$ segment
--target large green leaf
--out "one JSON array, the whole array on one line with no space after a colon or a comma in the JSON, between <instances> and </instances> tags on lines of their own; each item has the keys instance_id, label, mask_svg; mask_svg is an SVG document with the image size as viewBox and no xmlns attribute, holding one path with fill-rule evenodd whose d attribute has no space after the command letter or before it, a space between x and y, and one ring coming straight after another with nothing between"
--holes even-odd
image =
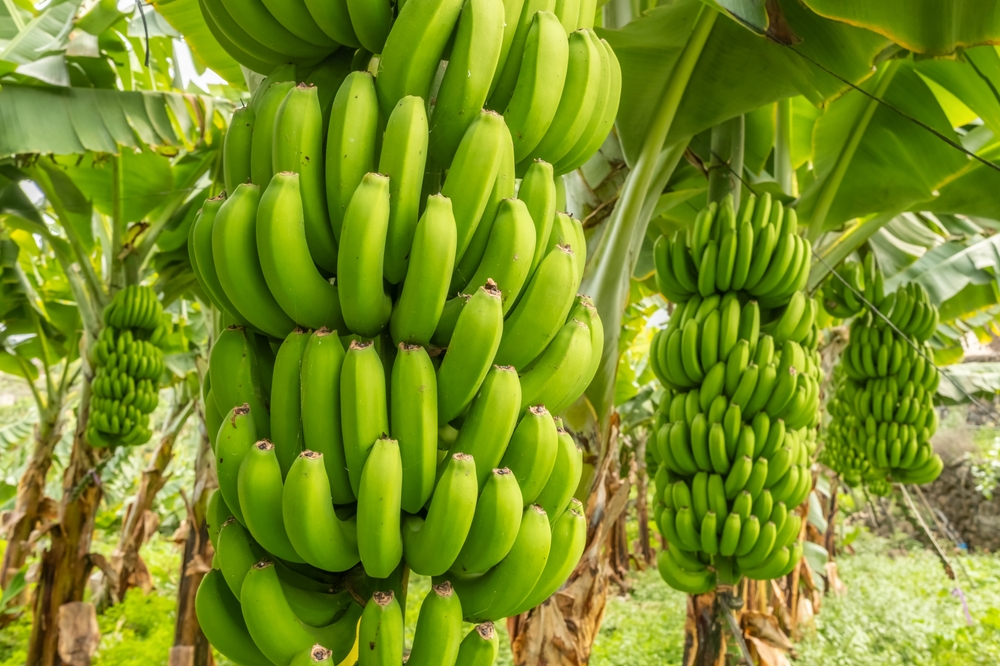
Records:
<instances>
[{"instance_id":1,"label":"large green leaf","mask_svg":"<svg viewBox=\"0 0 1000 666\"><path fill-rule=\"evenodd\" d=\"M135 149L145 146L153 148L178 147L195 144L217 121L214 111L230 112L230 102L210 97L166 92L135 92L79 88L51 89L5 85L0 92L0 156L32 153L68 155L87 152L118 153L120 145Z\"/></svg>"},{"instance_id":2,"label":"large green leaf","mask_svg":"<svg viewBox=\"0 0 1000 666\"><path fill-rule=\"evenodd\" d=\"M891 42L877 34L819 17L794 0L780 0L774 5L780 8L791 31L801 41L793 49L757 36L732 19L717 20L699 58L664 145L672 145L723 121L785 97L801 94L817 105L845 91L846 85L806 60L810 58L856 83L871 75L873 60ZM622 67L623 85L617 128L628 163L634 163L661 100L662 91L673 73L677 60L687 43L702 4L697 0L672 0L642 16L620 30L600 31L613 47Z\"/></svg>"},{"instance_id":3,"label":"large green leaf","mask_svg":"<svg viewBox=\"0 0 1000 666\"><path fill-rule=\"evenodd\" d=\"M1000 391L1000 363L991 362L981 363L963 363L942 367L941 371L944 376L939 384L938 393L953 402L960 403L969 402L966 393L974 396L991 398Z\"/></svg>"},{"instance_id":4,"label":"large green leaf","mask_svg":"<svg viewBox=\"0 0 1000 666\"><path fill-rule=\"evenodd\" d=\"M936 304L943 303L958 293L969 284L988 284L994 282L1000 274L1000 234L984 239L977 239L970 244L960 241L950 241L933 248L904 270L886 280L885 289L887 293L893 291L902 283L913 281L918 282L926 288L932 301Z\"/></svg>"},{"instance_id":5,"label":"large green leaf","mask_svg":"<svg viewBox=\"0 0 1000 666\"><path fill-rule=\"evenodd\" d=\"M216 41L205 22L197 0L156 0L153 4L158 12L178 31L182 34L192 53L197 60L233 85L241 89L245 88L245 80L239 65Z\"/></svg>"},{"instance_id":6,"label":"large green leaf","mask_svg":"<svg viewBox=\"0 0 1000 666\"><path fill-rule=\"evenodd\" d=\"M1000 2L996 0L801 0L820 15L879 32L910 51L940 55L951 53L958 49L983 44L1000 44Z\"/></svg>"},{"instance_id":7,"label":"large green leaf","mask_svg":"<svg viewBox=\"0 0 1000 666\"><path fill-rule=\"evenodd\" d=\"M46 7L41 13L26 24L25 29L19 32L0 48L0 60L21 64L29 63L43 56L62 50L72 29L74 16L82 0L57 0Z\"/></svg>"},{"instance_id":8,"label":"large green leaf","mask_svg":"<svg viewBox=\"0 0 1000 666\"><path fill-rule=\"evenodd\" d=\"M126 150L122 152L121 163L123 192L127 193L122 202L124 221L138 221L173 193L173 176L169 159L147 150L135 152ZM91 152L81 160L58 159L58 166L46 165L49 171L61 171L89 200L97 210L106 215L112 215L112 164L107 160L98 159Z\"/></svg>"}]
</instances>

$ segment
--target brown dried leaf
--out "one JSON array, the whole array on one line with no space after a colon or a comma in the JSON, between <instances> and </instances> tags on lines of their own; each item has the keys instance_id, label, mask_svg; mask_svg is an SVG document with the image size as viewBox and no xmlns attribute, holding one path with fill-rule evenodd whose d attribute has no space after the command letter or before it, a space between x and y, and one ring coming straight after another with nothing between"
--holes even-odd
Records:
<instances>
[{"instance_id":1,"label":"brown dried leaf","mask_svg":"<svg viewBox=\"0 0 1000 666\"><path fill-rule=\"evenodd\" d=\"M774 647L762 640L752 637L748 637L749 643L756 652L760 666L791 666L784 652Z\"/></svg>"},{"instance_id":2,"label":"brown dried leaf","mask_svg":"<svg viewBox=\"0 0 1000 666\"><path fill-rule=\"evenodd\" d=\"M86 602L69 602L60 606L58 613L58 628L59 632L57 649L62 662L68 666L89 666L93 655L100 641L100 634L94 605Z\"/></svg>"}]
</instances>

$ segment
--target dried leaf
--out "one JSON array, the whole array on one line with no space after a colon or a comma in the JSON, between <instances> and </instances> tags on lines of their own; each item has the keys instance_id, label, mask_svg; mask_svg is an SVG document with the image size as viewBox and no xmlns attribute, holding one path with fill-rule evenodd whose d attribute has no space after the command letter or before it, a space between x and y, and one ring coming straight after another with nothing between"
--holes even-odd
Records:
<instances>
[{"instance_id":1,"label":"dried leaf","mask_svg":"<svg viewBox=\"0 0 1000 666\"><path fill-rule=\"evenodd\" d=\"M100 641L100 634L94 605L86 602L69 602L60 606L58 613L58 652L62 662L68 666L89 666L93 655Z\"/></svg>"},{"instance_id":2,"label":"dried leaf","mask_svg":"<svg viewBox=\"0 0 1000 666\"><path fill-rule=\"evenodd\" d=\"M784 652L772 646L764 641L753 637L749 637L749 642L753 647L757 654L760 666L791 666Z\"/></svg>"}]
</instances>

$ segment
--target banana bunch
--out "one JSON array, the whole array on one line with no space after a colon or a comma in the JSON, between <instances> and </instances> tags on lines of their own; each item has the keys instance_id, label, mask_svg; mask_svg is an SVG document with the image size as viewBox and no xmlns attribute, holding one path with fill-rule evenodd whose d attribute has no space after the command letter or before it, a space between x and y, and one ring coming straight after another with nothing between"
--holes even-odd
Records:
<instances>
[{"instance_id":1,"label":"banana bunch","mask_svg":"<svg viewBox=\"0 0 1000 666\"><path fill-rule=\"evenodd\" d=\"M656 417L657 439L651 453L656 465L656 521L669 546L658 557L658 569L668 585L689 593L704 593L721 584L734 585L743 575L760 581L787 575L802 556L800 507L812 489L811 458L818 426L821 371L816 320L819 305L804 292L811 256L810 244L797 234L796 213L765 196L749 198L737 213L730 197L701 211L692 230L658 239L654 247L657 281L667 298L677 303L666 328L656 333L651 344L651 365L666 389Z\"/></svg>"},{"instance_id":2,"label":"banana bunch","mask_svg":"<svg viewBox=\"0 0 1000 666\"><path fill-rule=\"evenodd\" d=\"M848 485L866 484L878 491L888 491L887 479L903 483L930 483L940 474L944 463L933 450L930 440L939 425L933 399L940 380L940 373L932 361L932 349L927 341L937 327L938 313L921 286L909 282L887 296L881 293L882 276L870 253L864 261L865 283L878 285L866 299L886 316L897 330L866 306L850 324L850 341L842 354L840 368L842 375L829 406L833 422L828 430L824 462L843 476Z\"/></svg>"},{"instance_id":3,"label":"banana bunch","mask_svg":"<svg viewBox=\"0 0 1000 666\"><path fill-rule=\"evenodd\" d=\"M103 313L105 325L92 349L90 361L95 372L91 385L90 413L86 436L89 445L97 447L130 446L144 443L150 439L149 414L157 407L160 377L165 369L162 350L158 346L168 333L163 317L163 310L153 290L148 287L131 285L117 293Z\"/></svg>"}]
</instances>

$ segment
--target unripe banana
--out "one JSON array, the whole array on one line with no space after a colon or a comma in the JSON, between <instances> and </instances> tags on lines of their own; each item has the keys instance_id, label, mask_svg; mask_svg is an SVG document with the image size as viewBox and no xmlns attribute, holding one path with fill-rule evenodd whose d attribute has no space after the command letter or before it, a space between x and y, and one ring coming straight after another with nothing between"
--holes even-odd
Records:
<instances>
[{"instance_id":1,"label":"unripe banana","mask_svg":"<svg viewBox=\"0 0 1000 666\"><path fill-rule=\"evenodd\" d=\"M372 337L377 335L388 322L392 308L392 302L383 285L384 261L390 206L390 190L388 177L370 172L363 177L345 212L340 237L337 280L344 320L350 330L363 336Z\"/></svg>"},{"instance_id":2,"label":"unripe banana","mask_svg":"<svg viewBox=\"0 0 1000 666\"><path fill-rule=\"evenodd\" d=\"M501 115L483 110L468 127L459 145L440 192L452 200L457 232L456 264L460 263L480 223L490 198L504 154L503 143L510 135Z\"/></svg>"},{"instance_id":3,"label":"unripe banana","mask_svg":"<svg viewBox=\"0 0 1000 666\"><path fill-rule=\"evenodd\" d=\"M462 613L461 604L450 583L446 581L431 588L421 605L413 641L413 647L406 663L410 666L450 666L455 664L462 640Z\"/></svg>"},{"instance_id":4,"label":"unripe banana","mask_svg":"<svg viewBox=\"0 0 1000 666\"><path fill-rule=\"evenodd\" d=\"M462 641L454 666L493 666L499 650L499 638L492 622L485 622L473 628Z\"/></svg>"},{"instance_id":5,"label":"unripe banana","mask_svg":"<svg viewBox=\"0 0 1000 666\"><path fill-rule=\"evenodd\" d=\"M294 657L290 663L290 666L312 666L316 665L329 666L335 666L332 660L332 651L318 644L316 644L307 650L300 653Z\"/></svg>"},{"instance_id":6,"label":"unripe banana","mask_svg":"<svg viewBox=\"0 0 1000 666\"><path fill-rule=\"evenodd\" d=\"M257 436L266 438L271 434L264 387L266 383L263 373L263 366L267 364L260 361L247 331L241 327L231 327L224 330L219 336L212 347L209 368L212 379L212 391L217 404L221 412L227 412L234 407L245 405L252 410Z\"/></svg>"},{"instance_id":7,"label":"unripe banana","mask_svg":"<svg viewBox=\"0 0 1000 666\"><path fill-rule=\"evenodd\" d=\"M221 0L199 0L199 8L212 35L224 50L231 55L241 64L256 72L266 72L288 61L288 57L264 46L249 36L235 21L225 8Z\"/></svg>"},{"instance_id":8,"label":"unripe banana","mask_svg":"<svg viewBox=\"0 0 1000 666\"><path fill-rule=\"evenodd\" d=\"M503 44L497 70L491 85L487 108L501 112L506 109L517 84L524 54L528 35L533 24L533 20L538 12L551 12L555 7L555 0L523 0L523 2L510 2L505 13L505 27Z\"/></svg>"},{"instance_id":9,"label":"unripe banana","mask_svg":"<svg viewBox=\"0 0 1000 666\"><path fill-rule=\"evenodd\" d=\"M273 163L274 131L278 113L286 96L295 86L293 70L289 79L271 81L269 86L264 89L255 108L256 115L251 148L251 182L262 188L267 186L274 171ZM235 188L229 191L230 195L235 192Z\"/></svg>"},{"instance_id":10,"label":"unripe banana","mask_svg":"<svg viewBox=\"0 0 1000 666\"><path fill-rule=\"evenodd\" d=\"M503 314L507 313L516 301L530 274L531 258L535 249L536 231L531 215L523 202L517 199L504 199L499 207L482 260L478 268L462 291L466 293L474 293L476 289L486 285L488 280L495 282L501 291L501 299L503 303Z\"/></svg>"},{"instance_id":11,"label":"unripe banana","mask_svg":"<svg viewBox=\"0 0 1000 666\"><path fill-rule=\"evenodd\" d=\"M346 355L341 372L340 403L344 453L353 494L357 497L362 475L371 448L380 437L384 437L389 431L386 400L386 379L380 357L373 344L352 341Z\"/></svg>"},{"instance_id":12,"label":"unripe banana","mask_svg":"<svg viewBox=\"0 0 1000 666\"><path fill-rule=\"evenodd\" d=\"M260 440L247 452L240 466L238 481L239 504L244 516L246 525L254 539L269 552L285 560L293 562L302 562L288 538L284 525L282 513L281 500L283 490L280 466L275 455L273 446L268 440Z\"/></svg>"},{"instance_id":13,"label":"unripe banana","mask_svg":"<svg viewBox=\"0 0 1000 666\"><path fill-rule=\"evenodd\" d=\"M393 364L391 380L391 432L399 443L403 472L401 507L405 512L416 514L425 505L434 489L437 460L438 425L436 380L433 364L426 350L420 346L400 344Z\"/></svg>"},{"instance_id":14,"label":"unripe banana","mask_svg":"<svg viewBox=\"0 0 1000 666\"><path fill-rule=\"evenodd\" d=\"M228 659L247 666L271 666L272 662L258 648L251 637L244 619L239 599L230 591L220 570L211 570L203 577L197 592L195 606L199 624L212 646Z\"/></svg>"},{"instance_id":15,"label":"unripe banana","mask_svg":"<svg viewBox=\"0 0 1000 666\"><path fill-rule=\"evenodd\" d=\"M336 47L329 42L322 46L310 43L297 36L276 20L261 0L222 0L222 4L233 18L251 37L267 47L293 58L307 59L314 63L325 57ZM282 3L282 11L287 15L288 11Z\"/></svg>"},{"instance_id":16,"label":"unripe banana","mask_svg":"<svg viewBox=\"0 0 1000 666\"><path fill-rule=\"evenodd\" d=\"M535 227L536 243L530 265L529 276L533 274L550 248L550 238L556 210L556 186L551 163L535 159L526 169L518 190L518 198L524 201ZM565 239L560 244L568 244Z\"/></svg>"},{"instance_id":17,"label":"unripe banana","mask_svg":"<svg viewBox=\"0 0 1000 666\"><path fill-rule=\"evenodd\" d=\"M311 335L301 328L296 328L285 339L277 353L272 377L271 402L271 439L275 446L276 455L284 477L303 448L301 384L302 363Z\"/></svg>"},{"instance_id":18,"label":"unripe banana","mask_svg":"<svg viewBox=\"0 0 1000 666\"><path fill-rule=\"evenodd\" d=\"M376 167L376 147L379 142L379 118L378 103L373 76L366 71L350 73L340 87L334 100L331 110L327 135L325 170L327 199L329 210L329 217L335 236L339 242L345 211L364 175L374 171Z\"/></svg>"},{"instance_id":19,"label":"unripe banana","mask_svg":"<svg viewBox=\"0 0 1000 666\"><path fill-rule=\"evenodd\" d=\"M341 572L350 569L360 561L357 540L357 525L355 517L342 522L336 514L322 454L306 450L296 458L286 478L282 498L282 514L287 535L295 550L307 563L327 571Z\"/></svg>"},{"instance_id":20,"label":"unripe banana","mask_svg":"<svg viewBox=\"0 0 1000 666\"><path fill-rule=\"evenodd\" d=\"M498 63L504 36L504 19L505 3L501 0L471 0L463 6L448 61L448 67L439 87L430 127L430 155L439 166L448 168L466 130L485 103Z\"/></svg>"},{"instance_id":21,"label":"unripe banana","mask_svg":"<svg viewBox=\"0 0 1000 666\"><path fill-rule=\"evenodd\" d=\"M403 526L403 548L407 563L416 574L435 576L445 573L453 565L463 546L470 529L475 511L478 492L475 463L469 454L457 453L450 457L436 486L425 518L414 516L408 517Z\"/></svg>"},{"instance_id":22,"label":"unripe banana","mask_svg":"<svg viewBox=\"0 0 1000 666\"><path fill-rule=\"evenodd\" d=\"M579 485L583 469L583 452L569 433L559 428L558 433L556 461L551 474L544 488L537 498L536 502L548 515L553 521L559 518L570 502Z\"/></svg>"},{"instance_id":23,"label":"unripe banana","mask_svg":"<svg viewBox=\"0 0 1000 666\"><path fill-rule=\"evenodd\" d=\"M473 579L457 579L452 581L461 602L465 620L474 622L486 619L508 617L515 611L528 596L540 578L548 558L551 544L551 532L545 512L538 505L531 505L524 510L517 538L507 556L499 564L483 575Z\"/></svg>"},{"instance_id":24,"label":"unripe banana","mask_svg":"<svg viewBox=\"0 0 1000 666\"><path fill-rule=\"evenodd\" d=\"M294 613L285 595L277 575L275 565L265 559L253 566L245 579L240 596L246 625L253 640L268 659L278 666L287 666L296 655L318 643L333 650L333 661L338 662L347 656L354 644L357 621L361 614L361 608L353 602L338 620L324 627L318 628L304 624Z\"/></svg>"},{"instance_id":25,"label":"unripe banana","mask_svg":"<svg viewBox=\"0 0 1000 666\"><path fill-rule=\"evenodd\" d=\"M223 161L224 183L227 191L234 191L239 184L249 182L251 178L251 148L255 117L255 111L250 107L242 107L234 110L225 138L223 148Z\"/></svg>"},{"instance_id":26,"label":"unripe banana","mask_svg":"<svg viewBox=\"0 0 1000 666\"><path fill-rule=\"evenodd\" d=\"M531 405L540 404L546 405L553 414L560 414L581 395L583 374L591 363L591 330L583 323L572 318L563 327L545 350L521 376L522 394L522 411Z\"/></svg>"},{"instance_id":27,"label":"unripe banana","mask_svg":"<svg viewBox=\"0 0 1000 666\"><path fill-rule=\"evenodd\" d=\"M310 229L303 216L303 201L300 193L301 177L295 173L283 171L275 174L261 197L257 214L256 239L262 273L271 293L285 314L299 325L309 328L343 329L345 325L342 313L338 288L322 276L314 264L316 243L307 240ZM330 232L333 261L326 264L336 267L336 245ZM329 229L324 201L322 211L322 225L325 230Z\"/></svg>"},{"instance_id":28,"label":"unripe banana","mask_svg":"<svg viewBox=\"0 0 1000 666\"><path fill-rule=\"evenodd\" d=\"M486 285L478 289L460 315L446 353L437 373L439 421L447 424L464 411L472 401L491 367L500 344L504 326L500 289L490 280Z\"/></svg>"},{"instance_id":29,"label":"unripe banana","mask_svg":"<svg viewBox=\"0 0 1000 666\"><path fill-rule=\"evenodd\" d=\"M426 100L430 98L431 87L447 44L453 32L463 6L463 0L416 0L402 5L382 51L376 85L383 114L387 117L402 97L413 94Z\"/></svg>"},{"instance_id":30,"label":"unripe banana","mask_svg":"<svg viewBox=\"0 0 1000 666\"><path fill-rule=\"evenodd\" d=\"M504 334L497 352L496 362L506 365L511 365L521 371L542 353L562 327L572 306L577 287L576 260L571 249L565 246L557 246L543 259L520 301L510 314L504 326Z\"/></svg>"},{"instance_id":31,"label":"unripe banana","mask_svg":"<svg viewBox=\"0 0 1000 666\"><path fill-rule=\"evenodd\" d=\"M470 575L484 573L503 560L512 547L518 533L524 505L519 485L509 469L494 469L480 494L471 526L464 544L451 570L461 575Z\"/></svg>"},{"instance_id":32,"label":"unripe banana","mask_svg":"<svg viewBox=\"0 0 1000 666\"><path fill-rule=\"evenodd\" d=\"M715 587L716 573L708 569L698 572L689 572L681 568L671 556L670 551L664 550L657 555L657 568L662 578L673 588L691 594L702 594L710 591Z\"/></svg>"},{"instance_id":33,"label":"unripe banana","mask_svg":"<svg viewBox=\"0 0 1000 666\"><path fill-rule=\"evenodd\" d=\"M555 423L551 415L542 404L528 408L510 439L507 449L500 463L501 467L509 469L514 475L520 487L524 505L534 503L546 484L555 463L558 446L558 435Z\"/></svg>"},{"instance_id":34,"label":"unripe banana","mask_svg":"<svg viewBox=\"0 0 1000 666\"><path fill-rule=\"evenodd\" d=\"M218 434L216 453L216 467L220 491L227 507L242 525L246 523L239 501L238 486L239 471L244 458L257 440L257 431L249 408L245 405L231 409L226 417Z\"/></svg>"},{"instance_id":35,"label":"unripe banana","mask_svg":"<svg viewBox=\"0 0 1000 666\"><path fill-rule=\"evenodd\" d=\"M233 514L228 507L223 497L220 488L215 488L209 497L206 510L206 523L208 527L209 537L214 549L218 549L218 537L222 526Z\"/></svg>"},{"instance_id":36,"label":"unripe banana","mask_svg":"<svg viewBox=\"0 0 1000 666\"><path fill-rule=\"evenodd\" d=\"M358 629L358 659L357 666L395 666L402 663L404 635L402 610L392 591L382 592L376 591L365 606Z\"/></svg>"},{"instance_id":37,"label":"unripe banana","mask_svg":"<svg viewBox=\"0 0 1000 666\"><path fill-rule=\"evenodd\" d=\"M352 25L346 0L304 0L310 14L323 32L335 41L347 47L356 48L361 45Z\"/></svg>"},{"instance_id":38,"label":"unripe banana","mask_svg":"<svg viewBox=\"0 0 1000 666\"><path fill-rule=\"evenodd\" d=\"M409 262L401 294L393 310L390 321L390 330L395 344L405 343L425 346L429 344L443 312L453 269L456 238L455 222L450 200L440 195L428 196L426 210L415 228Z\"/></svg>"},{"instance_id":39,"label":"unripe banana","mask_svg":"<svg viewBox=\"0 0 1000 666\"><path fill-rule=\"evenodd\" d=\"M350 16L350 21L354 29L355 33L363 48L375 54L381 53L389 34L393 16L392 6L389 0L346 0Z\"/></svg>"},{"instance_id":40,"label":"unripe banana","mask_svg":"<svg viewBox=\"0 0 1000 666\"><path fill-rule=\"evenodd\" d=\"M479 488L483 488L491 472L500 462L520 416L521 395L520 384L516 372L508 366L494 366L487 374L462 423L456 439L451 445L449 454L464 453L473 456Z\"/></svg>"},{"instance_id":41,"label":"unripe banana","mask_svg":"<svg viewBox=\"0 0 1000 666\"><path fill-rule=\"evenodd\" d=\"M519 614L527 611L542 603L558 590L569 578L579 561L586 547L587 521L583 513L571 506L552 525L552 535L549 555L542 574L529 595L520 605L515 613Z\"/></svg>"},{"instance_id":42,"label":"unripe banana","mask_svg":"<svg viewBox=\"0 0 1000 666\"><path fill-rule=\"evenodd\" d=\"M428 144L428 124L423 97L406 96L400 99L388 117L379 164L379 172L389 177L390 207L385 250L384 270L386 280L393 284L402 282L406 272L415 230L420 214L421 192L423 184Z\"/></svg>"},{"instance_id":43,"label":"unripe banana","mask_svg":"<svg viewBox=\"0 0 1000 666\"><path fill-rule=\"evenodd\" d=\"M217 561L228 586L234 595L239 594L246 576L254 564L264 556L264 552L243 525L234 519L225 521L219 534L219 548Z\"/></svg>"},{"instance_id":44,"label":"unripe banana","mask_svg":"<svg viewBox=\"0 0 1000 666\"><path fill-rule=\"evenodd\" d=\"M362 562L367 575L374 578L387 578L400 562L403 552L403 544L400 531L400 513L402 470L398 443L392 439L382 437L375 441L365 462L358 493L357 517L358 531L358 546Z\"/></svg>"}]
</instances>

